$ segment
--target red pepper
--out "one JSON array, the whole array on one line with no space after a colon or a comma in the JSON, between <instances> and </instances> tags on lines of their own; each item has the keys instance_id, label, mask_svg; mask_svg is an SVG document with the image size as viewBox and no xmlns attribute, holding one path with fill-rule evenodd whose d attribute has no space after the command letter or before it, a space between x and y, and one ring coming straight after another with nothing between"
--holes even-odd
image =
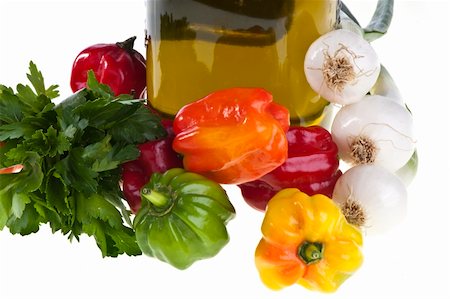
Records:
<instances>
[{"instance_id":1,"label":"red pepper","mask_svg":"<svg viewBox=\"0 0 450 299\"><path fill-rule=\"evenodd\" d=\"M12 174L21 172L23 170L24 166L23 164L16 164L8 167L0 168L0 174Z\"/></svg>"},{"instance_id":2,"label":"red pepper","mask_svg":"<svg viewBox=\"0 0 450 299\"><path fill-rule=\"evenodd\" d=\"M123 193L133 213L136 213L139 209L141 205L141 199L140 190L149 180L152 174L156 172L162 173L172 168L182 168L182 159L172 148L172 144L174 137L171 121L166 120L162 122L168 133L166 137L162 139L151 141L138 145L140 151L140 155L137 160L132 161L122 164Z\"/></svg>"},{"instance_id":3,"label":"red pepper","mask_svg":"<svg viewBox=\"0 0 450 299\"><path fill-rule=\"evenodd\" d=\"M70 85L74 92L85 87L87 80L87 72L92 69L94 71L96 78L100 83L107 84L116 95L125 94L132 94L138 97L142 94L146 86L146 63L144 58L140 53L133 49L134 42L137 37L132 37L123 42L119 42L114 44L96 44L89 47L80 52L73 63Z\"/></svg>"},{"instance_id":4,"label":"red pepper","mask_svg":"<svg viewBox=\"0 0 450 299\"><path fill-rule=\"evenodd\" d=\"M331 197L336 181L342 173L339 169L338 149L336 145L333 141L330 133L325 129L319 126L313 126L309 127L291 127L287 133L288 147L288 157L284 164L257 180L245 183L239 185L243 196L247 203L256 209L264 211L269 200L279 191L286 188L297 188L310 196L317 194L321 194Z\"/></svg>"}]
</instances>

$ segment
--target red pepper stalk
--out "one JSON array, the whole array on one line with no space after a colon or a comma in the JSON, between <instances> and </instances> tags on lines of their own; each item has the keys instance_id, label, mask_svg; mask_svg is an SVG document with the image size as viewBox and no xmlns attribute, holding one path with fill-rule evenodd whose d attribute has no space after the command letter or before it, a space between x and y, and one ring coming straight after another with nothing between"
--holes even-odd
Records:
<instances>
[{"instance_id":1,"label":"red pepper stalk","mask_svg":"<svg viewBox=\"0 0 450 299\"><path fill-rule=\"evenodd\" d=\"M163 120L163 124L167 131L167 136L163 139L151 141L138 145L140 151L140 155L137 160L132 161L122 164L122 172L123 190L124 196L130 207L133 213L137 213L141 206L141 200L140 189L146 184L147 184L152 174L156 172L162 173L172 168L183 168L182 158L172 149L172 143L174 138L174 134L172 128L172 121L168 120Z\"/></svg>"},{"instance_id":2,"label":"red pepper stalk","mask_svg":"<svg viewBox=\"0 0 450 299\"><path fill-rule=\"evenodd\" d=\"M271 172L257 180L238 185L246 202L251 206L260 211L265 211L268 201L280 190L286 188L297 188L310 196L317 194L321 194L331 197L336 182L342 173L339 169L338 149L336 145L333 141L330 133L325 129L319 126L313 126L309 127L292 127L287 131L288 149L288 157L286 162Z\"/></svg>"}]
</instances>

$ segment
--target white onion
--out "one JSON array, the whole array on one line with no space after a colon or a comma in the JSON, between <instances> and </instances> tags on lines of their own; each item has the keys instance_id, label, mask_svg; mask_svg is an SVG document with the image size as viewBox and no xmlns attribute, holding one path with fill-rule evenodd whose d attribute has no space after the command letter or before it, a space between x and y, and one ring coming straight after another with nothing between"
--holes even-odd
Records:
<instances>
[{"instance_id":1,"label":"white onion","mask_svg":"<svg viewBox=\"0 0 450 299\"><path fill-rule=\"evenodd\" d=\"M360 35L351 31L342 29L332 31L321 36L310 45L305 57L304 69L306 78L312 89L329 102L345 105L359 101L362 97L368 93L376 81L380 71L380 63L377 54L369 43Z\"/></svg>"},{"instance_id":2,"label":"white onion","mask_svg":"<svg viewBox=\"0 0 450 299\"><path fill-rule=\"evenodd\" d=\"M383 96L373 95L375 96L367 96L362 100L356 103L342 107L336 114L331 129L333 139L338 146L340 158L352 165L365 164L373 164L382 166L393 172L399 169L407 163L413 154L415 149L415 140L413 134L413 120L409 111L403 106Z\"/></svg>"},{"instance_id":3,"label":"white onion","mask_svg":"<svg viewBox=\"0 0 450 299\"><path fill-rule=\"evenodd\" d=\"M369 234L375 234L382 233L387 231L402 221L406 217L407 203L407 189L400 179L394 174L387 170L381 167L373 165L360 165L351 168L344 173L338 180L335 186L332 198L340 205L349 222L359 226Z\"/></svg>"}]
</instances>

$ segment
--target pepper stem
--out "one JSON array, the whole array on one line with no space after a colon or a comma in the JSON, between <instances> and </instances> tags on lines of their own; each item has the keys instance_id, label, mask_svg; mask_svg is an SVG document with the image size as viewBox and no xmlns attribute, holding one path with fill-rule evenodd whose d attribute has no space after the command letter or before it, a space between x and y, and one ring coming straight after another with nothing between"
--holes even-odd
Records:
<instances>
[{"instance_id":1,"label":"pepper stem","mask_svg":"<svg viewBox=\"0 0 450 299\"><path fill-rule=\"evenodd\" d=\"M121 42L117 42L116 45L121 48L127 51L127 52L131 52L133 50L135 39L136 41L136 36L132 36L134 37L131 37L126 40Z\"/></svg>"},{"instance_id":2,"label":"pepper stem","mask_svg":"<svg viewBox=\"0 0 450 299\"><path fill-rule=\"evenodd\" d=\"M318 262L319 261L323 258L323 254L324 248L323 244L318 242L312 242L304 241L298 248L298 252L297 254L300 259L307 265Z\"/></svg>"},{"instance_id":3,"label":"pepper stem","mask_svg":"<svg viewBox=\"0 0 450 299\"><path fill-rule=\"evenodd\" d=\"M141 196L149 201L155 206L158 207L163 207L168 204L169 198L162 193L161 193L157 191L146 188L141 189Z\"/></svg>"}]
</instances>

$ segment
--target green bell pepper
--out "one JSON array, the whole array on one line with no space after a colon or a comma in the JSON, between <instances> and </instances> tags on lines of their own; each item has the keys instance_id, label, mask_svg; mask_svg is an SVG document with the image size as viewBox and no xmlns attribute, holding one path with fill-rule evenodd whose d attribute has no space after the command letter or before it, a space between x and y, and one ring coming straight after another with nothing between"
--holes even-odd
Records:
<instances>
[{"instance_id":1,"label":"green bell pepper","mask_svg":"<svg viewBox=\"0 0 450 299\"><path fill-rule=\"evenodd\" d=\"M142 206L135 218L133 225L135 229L138 244L144 254L151 256L168 263L179 269L185 269L198 260L213 257L228 243L229 239L226 224L235 216L235 211L224 189L218 184L198 174L186 171L180 168L174 168L162 173L154 173L147 184L141 190Z\"/></svg>"}]
</instances>

